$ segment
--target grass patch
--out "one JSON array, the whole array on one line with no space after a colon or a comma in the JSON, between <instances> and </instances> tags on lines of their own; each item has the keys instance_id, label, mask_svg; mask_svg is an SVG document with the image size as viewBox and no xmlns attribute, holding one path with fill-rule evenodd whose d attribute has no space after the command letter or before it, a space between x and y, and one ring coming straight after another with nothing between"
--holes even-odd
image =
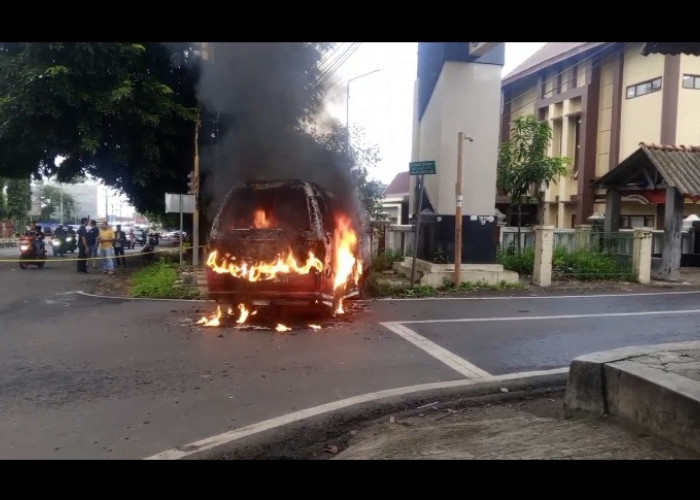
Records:
<instances>
[{"instance_id":1,"label":"grass patch","mask_svg":"<svg viewBox=\"0 0 700 500\"><path fill-rule=\"evenodd\" d=\"M132 274L129 295L133 297L164 298L192 299L200 297L198 288L184 286L178 283L178 279L180 275L178 264L162 258L161 259Z\"/></svg>"},{"instance_id":2,"label":"grass patch","mask_svg":"<svg viewBox=\"0 0 700 500\"><path fill-rule=\"evenodd\" d=\"M390 297L401 298L414 298L431 297L451 294L458 292L473 292L489 290L521 289L525 287L520 283L513 284L502 281L496 285L491 285L484 281L480 281L475 283L469 282L462 282L458 288L451 282L445 282L444 286L437 288L426 285L420 285L412 287L408 285L393 285L387 281L387 278L379 273L371 272L368 278L367 287L367 292L368 296L376 298Z\"/></svg>"}]
</instances>

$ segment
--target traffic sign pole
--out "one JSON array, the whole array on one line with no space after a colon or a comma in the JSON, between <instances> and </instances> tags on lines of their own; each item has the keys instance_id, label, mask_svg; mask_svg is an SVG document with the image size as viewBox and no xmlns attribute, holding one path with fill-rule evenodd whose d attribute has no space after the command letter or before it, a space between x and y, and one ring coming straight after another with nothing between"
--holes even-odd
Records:
<instances>
[{"instance_id":1,"label":"traffic sign pole","mask_svg":"<svg viewBox=\"0 0 700 500\"><path fill-rule=\"evenodd\" d=\"M422 210L422 202L424 194L424 175L420 175L420 183L419 196L417 208L416 225L414 235L413 255L411 273L411 279L410 281L412 288L414 283L415 268L417 256L417 248L419 240L419 234Z\"/></svg>"}]
</instances>

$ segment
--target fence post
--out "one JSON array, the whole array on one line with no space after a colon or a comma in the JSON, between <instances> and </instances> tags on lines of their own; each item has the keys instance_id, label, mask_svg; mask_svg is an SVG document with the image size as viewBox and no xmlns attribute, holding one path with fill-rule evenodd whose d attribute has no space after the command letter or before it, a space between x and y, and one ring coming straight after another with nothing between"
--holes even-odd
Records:
<instances>
[{"instance_id":1,"label":"fence post","mask_svg":"<svg viewBox=\"0 0 700 500\"><path fill-rule=\"evenodd\" d=\"M575 237L574 250L589 250L591 245L591 225L577 225L575 229Z\"/></svg>"},{"instance_id":2,"label":"fence post","mask_svg":"<svg viewBox=\"0 0 700 500\"><path fill-rule=\"evenodd\" d=\"M652 228L634 228L633 253L632 266L635 278L640 284L649 284L651 280L651 266L652 244Z\"/></svg>"},{"instance_id":3,"label":"fence post","mask_svg":"<svg viewBox=\"0 0 700 500\"><path fill-rule=\"evenodd\" d=\"M544 287L551 285L553 248L553 242L554 226L537 226L535 229L535 255L533 271L533 284Z\"/></svg>"}]
</instances>

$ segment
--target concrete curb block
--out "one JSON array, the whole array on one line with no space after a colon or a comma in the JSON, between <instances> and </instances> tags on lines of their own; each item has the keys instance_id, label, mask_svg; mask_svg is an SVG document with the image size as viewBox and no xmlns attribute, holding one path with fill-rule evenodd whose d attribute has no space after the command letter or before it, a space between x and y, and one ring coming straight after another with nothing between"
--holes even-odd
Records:
<instances>
[{"instance_id":1,"label":"concrete curb block","mask_svg":"<svg viewBox=\"0 0 700 500\"><path fill-rule=\"evenodd\" d=\"M497 395L504 396L503 387L514 397L523 392L550 390L564 390L568 377L568 367L554 370L498 376L482 379L461 380L444 383L426 384L390 390L331 403L266 421L166 451L147 458L155 459L259 459L272 456L281 457L305 458L302 451L349 431L353 425L358 425L392 413L414 410L423 405L472 398Z\"/></svg>"},{"instance_id":2,"label":"concrete curb block","mask_svg":"<svg viewBox=\"0 0 700 500\"><path fill-rule=\"evenodd\" d=\"M618 416L642 427L652 433L667 439L681 446L700 452L700 381L675 372L668 366L679 353L700 350L700 341L644 346L635 346L582 356L572 360L564 403L565 416L570 417L583 413L606 414Z\"/></svg>"}]
</instances>

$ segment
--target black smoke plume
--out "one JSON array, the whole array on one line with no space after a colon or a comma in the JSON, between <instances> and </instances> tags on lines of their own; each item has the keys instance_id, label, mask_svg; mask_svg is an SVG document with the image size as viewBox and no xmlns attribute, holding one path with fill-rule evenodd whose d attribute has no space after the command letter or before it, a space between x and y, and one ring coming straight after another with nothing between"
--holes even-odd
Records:
<instances>
[{"instance_id":1,"label":"black smoke plume","mask_svg":"<svg viewBox=\"0 0 700 500\"><path fill-rule=\"evenodd\" d=\"M198 98L210 116L216 116L216 138L201 153L201 165L206 178L203 190L213 200L209 205L208 215L212 220L231 184L243 180L263 180L296 179L313 182L334 193L341 200L342 208L358 222L362 219L355 185L349 167L351 163L342 142L333 145L317 140L312 130L320 115L322 99L327 88L317 83L319 76L318 65L323 49L316 43L209 43L210 62L202 62L202 73L198 89Z\"/></svg>"}]
</instances>

